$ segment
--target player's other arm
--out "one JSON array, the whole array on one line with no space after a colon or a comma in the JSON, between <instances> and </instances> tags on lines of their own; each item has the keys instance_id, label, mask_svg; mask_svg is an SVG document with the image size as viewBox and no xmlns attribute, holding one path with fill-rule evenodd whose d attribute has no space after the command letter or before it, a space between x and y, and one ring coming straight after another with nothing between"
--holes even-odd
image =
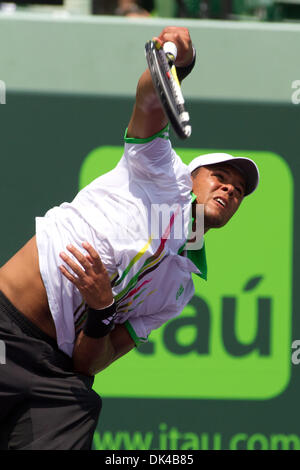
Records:
<instances>
[{"instance_id":1,"label":"player's other arm","mask_svg":"<svg viewBox=\"0 0 300 470\"><path fill-rule=\"evenodd\" d=\"M137 138L147 138L152 136L158 132L166 126L168 121L164 112L161 106L160 101L153 86L152 79L148 68L140 78L137 86L136 99L132 115L128 127L127 136ZM175 43L178 51L177 56L176 65L180 67L184 67L190 64L193 59L193 48L189 32L187 28L179 27L166 27L157 38L163 45L166 42L170 41Z\"/></svg>"},{"instance_id":2,"label":"player's other arm","mask_svg":"<svg viewBox=\"0 0 300 470\"><path fill-rule=\"evenodd\" d=\"M61 265L60 268L61 273L79 290L84 300L90 308L96 310L91 318L88 313L87 324L88 328L84 327L76 339L72 355L74 370L86 375L94 375L131 350L135 344L124 325L116 325L114 329L109 328L113 325L113 316L111 312L103 318L104 311L112 312L106 308L113 303L113 296L109 276L97 252L89 243L85 242L83 246L88 253L85 255L72 245L67 246L68 251L75 257L80 264L76 263L67 253L63 252L59 255L68 267Z\"/></svg>"},{"instance_id":3,"label":"player's other arm","mask_svg":"<svg viewBox=\"0 0 300 470\"><path fill-rule=\"evenodd\" d=\"M74 370L85 375L94 375L106 368L113 362L126 354L135 347L135 344L124 325L117 324L112 332L102 338L92 338L87 336L81 331L76 341L73 352L73 362Z\"/></svg>"}]
</instances>

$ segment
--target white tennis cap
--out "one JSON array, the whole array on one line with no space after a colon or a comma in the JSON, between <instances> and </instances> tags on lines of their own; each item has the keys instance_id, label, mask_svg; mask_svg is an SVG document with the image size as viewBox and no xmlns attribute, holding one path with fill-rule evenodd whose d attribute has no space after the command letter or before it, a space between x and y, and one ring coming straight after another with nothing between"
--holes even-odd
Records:
<instances>
[{"instance_id":1,"label":"white tennis cap","mask_svg":"<svg viewBox=\"0 0 300 470\"><path fill-rule=\"evenodd\" d=\"M246 183L246 189L245 196L249 195L257 188L259 181L259 171L257 166L254 161L248 158L244 157L235 157L229 154L223 153L212 153L199 156L192 160L188 166L191 173L196 169L202 166L211 165L221 163L227 163L234 167L242 174L245 179Z\"/></svg>"}]
</instances>

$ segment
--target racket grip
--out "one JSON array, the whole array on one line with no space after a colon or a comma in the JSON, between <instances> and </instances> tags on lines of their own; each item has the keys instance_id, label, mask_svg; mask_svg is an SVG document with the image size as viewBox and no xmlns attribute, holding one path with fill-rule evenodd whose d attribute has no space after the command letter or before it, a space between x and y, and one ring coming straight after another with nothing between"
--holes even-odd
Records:
<instances>
[{"instance_id":1,"label":"racket grip","mask_svg":"<svg viewBox=\"0 0 300 470\"><path fill-rule=\"evenodd\" d=\"M177 47L175 44L175 43L168 41L163 45L163 49L166 54L172 56L172 60L175 61L177 57Z\"/></svg>"}]
</instances>

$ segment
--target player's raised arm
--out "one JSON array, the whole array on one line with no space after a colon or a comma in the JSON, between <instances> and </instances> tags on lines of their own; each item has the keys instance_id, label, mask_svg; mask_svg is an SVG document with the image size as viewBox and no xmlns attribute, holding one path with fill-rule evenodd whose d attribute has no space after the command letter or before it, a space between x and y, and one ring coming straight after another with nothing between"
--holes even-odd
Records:
<instances>
[{"instance_id":1,"label":"player's raised arm","mask_svg":"<svg viewBox=\"0 0 300 470\"><path fill-rule=\"evenodd\" d=\"M156 92L153 86L152 79L148 68L140 78L137 87L136 100L131 118L128 127L127 136L137 138L147 138L152 136L158 132L166 126L168 121ZM175 43L177 47L177 58L175 64L178 67L185 67L190 65L193 60L193 48L189 32L187 28L179 27L166 27L156 39L160 41L162 45L169 41Z\"/></svg>"}]
</instances>

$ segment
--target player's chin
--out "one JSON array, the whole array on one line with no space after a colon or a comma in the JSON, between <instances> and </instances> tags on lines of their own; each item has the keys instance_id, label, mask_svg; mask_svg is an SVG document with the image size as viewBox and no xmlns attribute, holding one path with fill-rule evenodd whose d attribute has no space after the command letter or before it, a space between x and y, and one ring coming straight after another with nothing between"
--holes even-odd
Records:
<instances>
[{"instance_id":1,"label":"player's chin","mask_svg":"<svg viewBox=\"0 0 300 470\"><path fill-rule=\"evenodd\" d=\"M229 221L231 217L231 215L227 214L223 214L219 212L214 212L212 211L206 214L205 213L205 218L204 222L205 228L220 228L225 226Z\"/></svg>"}]
</instances>

